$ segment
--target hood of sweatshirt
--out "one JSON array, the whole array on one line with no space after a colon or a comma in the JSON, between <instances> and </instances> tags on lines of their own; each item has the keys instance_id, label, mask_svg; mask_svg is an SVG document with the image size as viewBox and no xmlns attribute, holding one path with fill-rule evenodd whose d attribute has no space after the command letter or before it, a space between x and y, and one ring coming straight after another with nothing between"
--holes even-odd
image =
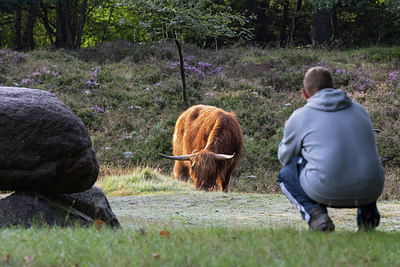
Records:
<instances>
[{"instance_id":1,"label":"hood of sweatshirt","mask_svg":"<svg viewBox=\"0 0 400 267\"><path fill-rule=\"evenodd\" d=\"M347 95L346 93L339 89L326 88L321 90L315 94L310 98L307 101L306 107L312 108L318 110L331 112L332 111L336 111L344 109L351 105L352 101Z\"/></svg>"}]
</instances>

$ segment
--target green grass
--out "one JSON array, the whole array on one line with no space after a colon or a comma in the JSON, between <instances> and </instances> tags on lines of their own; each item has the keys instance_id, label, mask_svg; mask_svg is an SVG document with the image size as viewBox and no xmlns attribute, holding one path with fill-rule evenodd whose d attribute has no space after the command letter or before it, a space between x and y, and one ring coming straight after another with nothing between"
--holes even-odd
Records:
<instances>
[{"instance_id":1,"label":"green grass","mask_svg":"<svg viewBox=\"0 0 400 267\"><path fill-rule=\"evenodd\" d=\"M335 233L326 234L308 231L298 212L284 196L263 194L207 192L194 190L192 184L174 180L150 168L136 168L131 174L116 175L101 179L97 183L106 193L113 208L123 228L113 230L106 227L98 229L94 226L60 228L56 227L23 229L19 227L0 229L0 266L395 266L400 259L398 255L400 232L392 230L399 227L396 219L399 215L398 202L378 202L382 217L381 224L376 232L355 232L355 209L338 209L328 210L336 225Z\"/></svg>"},{"instance_id":2,"label":"green grass","mask_svg":"<svg viewBox=\"0 0 400 267\"><path fill-rule=\"evenodd\" d=\"M0 229L0 266L396 266L400 259L398 255L400 232L392 230L399 227L397 219L399 215L398 202L378 202L382 217L381 224L375 232L355 232L355 209L329 209L330 215L337 227L335 232L327 234L305 230L307 226L291 203L283 195L250 194L195 191L188 184L180 182L169 184L165 192L163 187L166 182L156 171L139 171L135 174L113 178L120 178L124 188L130 188L136 191L138 195L126 197L118 196L109 197L110 203L122 224L121 229L97 228L93 226L60 228L56 227L23 229L19 227ZM100 184L105 191L113 193L112 185ZM152 183L156 190L141 185L147 180Z\"/></svg>"},{"instance_id":3,"label":"green grass","mask_svg":"<svg viewBox=\"0 0 400 267\"><path fill-rule=\"evenodd\" d=\"M171 193L176 193L187 192L194 186L187 182L179 181L171 178L160 173L156 170L147 167L145 168L138 168L132 171L132 173L128 175L121 175L111 176L97 181L97 185L109 196L122 196L144 194L150 194L166 192Z\"/></svg>"},{"instance_id":4,"label":"green grass","mask_svg":"<svg viewBox=\"0 0 400 267\"><path fill-rule=\"evenodd\" d=\"M375 62L389 62L395 60L400 61L400 48L398 47L382 47L374 46L369 48L359 49L355 51L354 50L354 54L359 56L368 58L368 60Z\"/></svg>"},{"instance_id":5,"label":"green grass","mask_svg":"<svg viewBox=\"0 0 400 267\"><path fill-rule=\"evenodd\" d=\"M211 63L210 69L204 69L204 77L195 73L187 73L188 97L191 105L200 104L214 105L229 111L234 111L242 128L245 142L243 157L230 185L231 190L237 192L273 193L281 191L275 182L276 175L281 167L276 155L284 123L293 111L305 104L300 91L305 72L310 66L321 65L329 67L334 75L335 86L348 92L354 100L362 104L369 112L375 128L379 129L377 144L387 175L387 184L391 188L385 188L385 199L398 199L400 195L399 173L400 169L400 101L400 74L396 81L389 79L389 74L399 70L398 48L373 47L347 51L302 49L263 49L255 47L239 47L216 50L202 50L188 43L184 48L184 55L189 66L200 68L199 62ZM173 162L158 156L158 152L172 154L172 136L176 120L183 109L180 92L181 84L178 68L170 66L177 58L173 44L169 43L130 46L122 42L71 52L40 50L23 53L1 50L0 55L0 84L8 86L24 86L51 91L80 117L87 127L100 164L100 179L111 174L126 174L126 170L134 170L137 166L157 169L165 175L171 175ZM131 158L122 157L125 151L134 152ZM94 112L94 106L100 107L104 112ZM88 80L94 84L88 85Z\"/></svg>"},{"instance_id":6,"label":"green grass","mask_svg":"<svg viewBox=\"0 0 400 267\"><path fill-rule=\"evenodd\" d=\"M152 228L113 230L105 229L97 230L93 228L74 228L60 229L56 228L42 229L10 229L0 230L1 241L0 248L0 266L7 266L397 266L400 259L398 252L400 248L399 240L400 236L399 232L380 232L368 233L344 232L329 234L295 230L291 228L270 228L264 229L211 227L201 228Z\"/></svg>"}]
</instances>

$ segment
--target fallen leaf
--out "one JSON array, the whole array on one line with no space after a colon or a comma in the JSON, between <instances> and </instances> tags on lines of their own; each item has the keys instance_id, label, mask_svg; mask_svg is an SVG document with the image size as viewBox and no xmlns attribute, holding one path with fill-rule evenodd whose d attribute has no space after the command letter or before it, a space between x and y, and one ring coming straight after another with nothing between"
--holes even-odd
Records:
<instances>
[{"instance_id":1,"label":"fallen leaf","mask_svg":"<svg viewBox=\"0 0 400 267\"><path fill-rule=\"evenodd\" d=\"M160 232L160 234L159 232L160 236L169 237L170 236L170 232L168 231L164 231L166 230Z\"/></svg>"},{"instance_id":2,"label":"fallen leaf","mask_svg":"<svg viewBox=\"0 0 400 267\"><path fill-rule=\"evenodd\" d=\"M33 261L34 260L34 256L32 255L27 255L26 257L25 255L23 262L25 263L29 263Z\"/></svg>"},{"instance_id":3,"label":"fallen leaf","mask_svg":"<svg viewBox=\"0 0 400 267\"><path fill-rule=\"evenodd\" d=\"M101 230L103 227L107 225L104 221L100 220L96 220L94 223L95 227L97 230Z\"/></svg>"},{"instance_id":4,"label":"fallen leaf","mask_svg":"<svg viewBox=\"0 0 400 267\"><path fill-rule=\"evenodd\" d=\"M139 228L137 231L140 235L144 235L146 233L144 229L143 228Z\"/></svg>"}]
</instances>

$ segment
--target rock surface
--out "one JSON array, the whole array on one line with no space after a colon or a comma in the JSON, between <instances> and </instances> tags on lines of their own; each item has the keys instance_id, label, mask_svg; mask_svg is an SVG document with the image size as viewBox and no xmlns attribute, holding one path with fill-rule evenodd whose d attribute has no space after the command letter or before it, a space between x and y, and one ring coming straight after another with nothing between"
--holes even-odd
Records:
<instances>
[{"instance_id":1,"label":"rock surface","mask_svg":"<svg viewBox=\"0 0 400 267\"><path fill-rule=\"evenodd\" d=\"M34 191L22 191L16 192L0 200L0 227L19 226L30 227L35 226L62 226L60 227L75 225L92 225L95 221L100 220L108 226L115 228L120 227L120 223L112 211L108 201L102 190L95 186L87 191L73 194L66 194L48 195Z\"/></svg>"},{"instance_id":2,"label":"rock surface","mask_svg":"<svg viewBox=\"0 0 400 267\"><path fill-rule=\"evenodd\" d=\"M53 196L54 199L61 202L66 205L72 207L77 210L85 214L94 220L102 220L108 225L112 227L119 227L120 225L115 215L112 211L108 201L102 189L94 185L92 188L86 191L78 193L70 194L58 194Z\"/></svg>"},{"instance_id":3,"label":"rock surface","mask_svg":"<svg viewBox=\"0 0 400 267\"><path fill-rule=\"evenodd\" d=\"M88 131L79 117L75 114L54 95L46 91L24 88L0 87L0 190L9 190L13 191L24 190L33 190L48 193L73 193L80 192L90 189L97 179L99 168L96 156L93 150Z\"/></svg>"}]
</instances>

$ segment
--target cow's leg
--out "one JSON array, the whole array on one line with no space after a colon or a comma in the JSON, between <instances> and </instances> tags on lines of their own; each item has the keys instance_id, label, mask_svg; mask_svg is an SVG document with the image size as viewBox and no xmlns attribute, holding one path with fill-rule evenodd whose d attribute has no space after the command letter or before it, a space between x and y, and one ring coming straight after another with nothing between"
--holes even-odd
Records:
<instances>
[{"instance_id":1,"label":"cow's leg","mask_svg":"<svg viewBox=\"0 0 400 267\"><path fill-rule=\"evenodd\" d=\"M224 180L225 178L223 176L219 175L216 181L217 186L218 186L220 191L222 191L226 192L225 187Z\"/></svg>"},{"instance_id":2,"label":"cow's leg","mask_svg":"<svg viewBox=\"0 0 400 267\"><path fill-rule=\"evenodd\" d=\"M231 175L233 170L232 169L228 169L225 175L220 174L217 179L217 183L219 186L220 191L226 192L228 191L228 187Z\"/></svg>"},{"instance_id":3,"label":"cow's leg","mask_svg":"<svg viewBox=\"0 0 400 267\"><path fill-rule=\"evenodd\" d=\"M189 170L188 168L183 161L176 161L174 167L174 175L175 179L183 180L184 181L188 181L189 177Z\"/></svg>"},{"instance_id":4,"label":"cow's leg","mask_svg":"<svg viewBox=\"0 0 400 267\"><path fill-rule=\"evenodd\" d=\"M229 181L230 177L225 177L225 178L220 188L221 191L225 192L229 191L228 190Z\"/></svg>"}]
</instances>

